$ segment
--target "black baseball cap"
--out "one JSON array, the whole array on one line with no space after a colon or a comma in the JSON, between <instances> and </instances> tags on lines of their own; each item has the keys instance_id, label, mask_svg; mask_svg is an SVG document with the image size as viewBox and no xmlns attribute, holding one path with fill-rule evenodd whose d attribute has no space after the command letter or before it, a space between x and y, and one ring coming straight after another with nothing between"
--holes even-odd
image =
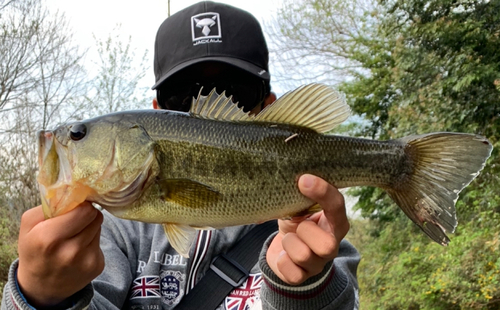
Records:
<instances>
[{"instance_id":1,"label":"black baseball cap","mask_svg":"<svg viewBox=\"0 0 500 310\"><path fill-rule=\"evenodd\" d=\"M189 66L206 61L223 62L243 70L265 81L266 86L269 87L270 75L268 71L268 64L269 58L267 45L260 25L253 15L245 11L226 4L207 1L203 1L184 9L167 18L161 25L157 33L155 42L154 63L156 82L152 89L156 89L172 75Z\"/></svg>"}]
</instances>

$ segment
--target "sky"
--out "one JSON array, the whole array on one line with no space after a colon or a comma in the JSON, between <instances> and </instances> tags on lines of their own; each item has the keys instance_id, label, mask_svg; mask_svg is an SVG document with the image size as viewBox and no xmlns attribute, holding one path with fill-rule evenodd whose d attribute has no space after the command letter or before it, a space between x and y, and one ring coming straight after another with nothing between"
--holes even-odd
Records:
<instances>
[{"instance_id":1,"label":"sky","mask_svg":"<svg viewBox=\"0 0 500 310\"><path fill-rule=\"evenodd\" d=\"M148 52L149 65L153 63L153 54L154 40L157 30L168 14L168 0L142 0L138 1L124 0L93 0L79 1L57 0L45 0L51 11L56 10L65 14L77 44L84 49L89 48L86 59L86 66L91 66L93 61L97 61L97 53L92 47L96 45L93 35L100 39L106 39L116 26L120 24L120 34L123 39L127 39L130 34L132 41L132 45L136 50L136 55L142 55L147 48ZM254 15L261 22L271 19L279 7L281 0L238 0L226 1L220 0L216 2L226 3L248 11ZM198 2L198 0L170 0L170 15L188 6ZM152 65L142 82L151 87L154 83L154 75Z\"/></svg>"}]
</instances>

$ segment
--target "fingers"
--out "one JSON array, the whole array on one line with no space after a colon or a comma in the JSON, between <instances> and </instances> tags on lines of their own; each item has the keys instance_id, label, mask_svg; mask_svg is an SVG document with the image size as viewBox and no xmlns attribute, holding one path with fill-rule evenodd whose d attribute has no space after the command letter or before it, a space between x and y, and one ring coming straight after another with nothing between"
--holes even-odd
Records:
<instances>
[{"instance_id":1,"label":"fingers","mask_svg":"<svg viewBox=\"0 0 500 310\"><path fill-rule=\"evenodd\" d=\"M101 225L103 221L103 217L102 213L96 210L97 211L96 216L86 227L77 234L71 238L75 243L80 244L84 246L88 246L92 243L95 238L100 236L100 231Z\"/></svg>"},{"instance_id":2,"label":"fingers","mask_svg":"<svg viewBox=\"0 0 500 310\"><path fill-rule=\"evenodd\" d=\"M277 268L282 271L281 273L288 283L293 284L301 283L308 278L318 274L323 270L325 264L337 256L338 250L338 244L336 238L328 231L324 230L311 220L306 220L298 225L296 233L288 233L282 239L282 245L286 255L280 253L277 263Z\"/></svg>"},{"instance_id":3,"label":"fingers","mask_svg":"<svg viewBox=\"0 0 500 310\"><path fill-rule=\"evenodd\" d=\"M101 226L104 216L89 203L83 203L78 207L63 215L45 220L40 206L26 212L23 216L21 231L26 232L19 236L18 248L19 254L19 263L17 273L18 283L24 295L33 305L47 306L61 301L79 291L101 273L104 268L104 257L99 245Z\"/></svg>"},{"instance_id":4,"label":"fingers","mask_svg":"<svg viewBox=\"0 0 500 310\"><path fill-rule=\"evenodd\" d=\"M23 256L28 260L33 258L33 256L40 255L49 259L61 255L57 260L71 263L77 257L81 256L82 249L86 249L94 240L100 236L100 229L103 219L102 214L89 203L85 202L73 210L63 215L51 219L43 220L43 213L40 207L34 208L26 212L23 216L23 222L21 225L21 231L19 239L19 250L23 252ZM36 251L28 250L32 248L36 249Z\"/></svg>"},{"instance_id":5,"label":"fingers","mask_svg":"<svg viewBox=\"0 0 500 310\"><path fill-rule=\"evenodd\" d=\"M88 245L84 250L87 255L82 262L82 269L92 271L87 274L89 282L90 281L99 275L103 270L105 266L104 256L102 251L100 248L100 238L102 218L102 214L100 214L101 220L99 220L99 216L93 223L99 223L99 226L94 229L96 231L93 232L94 236L88 239ZM89 236L91 233L89 230Z\"/></svg>"},{"instance_id":6,"label":"fingers","mask_svg":"<svg viewBox=\"0 0 500 310\"><path fill-rule=\"evenodd\" d=\"M326 225L326 230L319 226L318 223L325 218L323 212L314 215L309 219L303 221L297 225L296 231L285 234L279 233L273 240L268 250L266 258L269 265L279 278L289 284L294 285L300 284L309 278L322 272L326 264L337 256L339 243L335 237L331 232L330 226Z\"/></svg>"},{"instance_id":7,"label":"fingers","mask_svg":"<svg viewBox=\"0 0 500 310\"><path fill-rule=\"evenodd\" d=\"M298 226L296 234L299 239L310 249L312 253L320 259L329 261L337 256L338 248L338 242L332 233L321 228L318 224L311 220L304 221Z\"/></svg>"},{"instance_id":8,"label":"fingers","mask_svg":"<svg viewBox=\"0 0 500 310\"><path fill-rule=\"evenodd\" d=\"M271 268L281 280L291 285L297 285L305 281L308 277L308 273L294 262L286 251L282 251L277 258L274 268L270 266Z\"/></svg>"},{"instance_id":9,"label":"fingers","mask_svg":"<svg viewBox=\"0 0 500 310\"><path fill-rule=\"evenodd\" d=\"M345 215L345 209L344 198L342 194L338 191L339 190L322 179L313 175L305 174L300 177L298 183L299 188L302 194L316 202L325 209L329 209L334 207L338 208L337 213L342 213L342 210Z\"/></svg>"},{"instance_id":10,"label":"fingers","mask_svg":"<svg viewBox=\"0 0 500 310\"><path fill-rule=\"evenodd\" d=\"M349 224L346 213L344 197L336 188L320 178L306 174L300 177L298 184L301 193L312 200L318 203L324 210L325 219L318 223L321 226L326 225L330 225L333 233L339 241L343 239L349 230Z\"/></svg>"},{"instance_id":11,"label":"fingers","mask_svg":"<svg viewBox=\"0 0 500 310\"><path fill-rule=\"evenodd\" d=\"M270 245L266 258L269 265L279 278L288 283L294 285L300 284L309 278L322 272L326 264L338 255L339 244L349 230L349 223L347 218L344 199L342 195L336 188L320 178L310 175L303 175L299 180L298 185L301 193L320 205L323 210L307 218L305 217L279 222L280 231Z\"/></svg>"},{"instance_id":12,"label":"fingers","mask_svg":"<svg viewBox=\"0 0 500 310\"><path fill-rule=\"evenodd\" d=\"M82 232L92 222L97 218L100 212L93 207L90 202L84 202L78 207L63 215L46 220L43 224L50 225L52 229L45 229L48 238L65 239L69 239Z\"/></svg>"},{"instance_id":13,"label":"fingers","mask_svg":"<svg viewBox=\"0 0 500 310\"><path fill-rule=\"evenodd\" d=\"M278 277L285 282L292 285L302 283L307 277L307 271L301 267L294 263L294 261L289 257L288 253L284 249L282 240L284 236L281 234L277 234L271 243L267 252L266 256L266 260L269 266Z\"/></svg>"},{"instance_id":14,"label":"fingers","mask_svg":"<svg viewBox=\"0 0 500 310\"><path fill-rule=\"evenodd\" d=\"M70 265L77 263L94 262L96 258L94 254L100 253L99 242L100 239L101 225L103 221L103 217L102 213L96 210L95 218L91 222L75 235L65 240L64 244L64 249L60 252L62 256L61 261L65 261ZM88 266L89 270L95 269ZM85 269L85 266L80 267Z\"/></svg>"},{"instance_id":15,"label":"fingers","mask_svg":"<svg viewBox=\"0 0 500 310\"><path fill-rule=\"evenodd\" d=\"M283 248L286 252L293 263L300 267L307 272L310 276L319 273L322 269L324 264L323 262L325 259L316 254L309 244L308 244L297 234L286 234L282 240Z\"/></svg>"}]
</instances>

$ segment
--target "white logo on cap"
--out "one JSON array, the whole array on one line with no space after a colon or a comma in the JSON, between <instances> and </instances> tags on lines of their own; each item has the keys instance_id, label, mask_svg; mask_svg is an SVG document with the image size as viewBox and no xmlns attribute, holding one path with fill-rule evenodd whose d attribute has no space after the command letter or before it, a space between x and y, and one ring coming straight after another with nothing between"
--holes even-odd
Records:
<instances>
[{"instance_id":1,"label":"white logo on cap","mask_svg":"<svg viewBox=\"0 0 500 310\"><path fill-rule=\"evenodd\" d=\"M191 17L191 25L193 44L194 45L210 43L221 43L221 31L220 18L219 13L208 12L206 13L202 13Z\"/></svg>"}]
</instances>

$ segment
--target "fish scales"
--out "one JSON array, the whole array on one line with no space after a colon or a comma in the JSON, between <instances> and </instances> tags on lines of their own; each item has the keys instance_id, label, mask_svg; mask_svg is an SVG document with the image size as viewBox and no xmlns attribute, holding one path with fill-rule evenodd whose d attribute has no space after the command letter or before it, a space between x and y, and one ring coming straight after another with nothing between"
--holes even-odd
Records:
<instances>
[{"instance_id":1,"label":"fish scales","mask_svg":"<svg viewBox=\"0 0 500 310\"><path fill-rule=\"evenodd\" d=\"M160 168L158 179L178 179L183 178L197 181L210 187L223 195L219 201L203 208L188 208L174 203L166 205L163 201L146 199L138 202L123 216L127 218L146 220L153 222L160 220L180 221L190 217L192 224L202 226L222 227L230 224L244 224L264 221L270 216L277 218L288 217L314 204L297 191L297 178L304 173L316 174L339 187L368 185L386 187L396 182L410 165L402 143L376 141L338 136L326 136L298 126L284 125L273 126L269 123L225 122L198 119L177 113L145 114L136 116L158 146L158 159ZM285 143L286 138L295 134L296 138ZM158 194L161 189L155 189Z\"/></svg>"},{"instance_id":2,"label":"fish scales","mask_svg":"<svg viewBox=\"0 0 500 310\"><path fill-rule=\"evenodd\" d=\"M319 176L339 188L355 186L375 186L384 189L406 215L432 239L442 245L448 244L447 232L453 232L457 224L455 206L458 195L480 172L492 150L491 144L483 137L473 134L439 132L405 137L388 142L324 134L348 118L349 109L342 95L325 85L310 84L286 94L256 116L245 113L224 94L218 95L214 90L207 96L199 96L193 103L189 113L153 110L120 112L61 126L53 130L39 132L39 182L44 214L48 218L64 214L86 200L97 203L114 215L126 219L163 224L169 241L180 254L186 256L198 230L261 222L273 219L303 215L321 210L314 203L299 192L297 182L301 174L308 173Z\"/></svg>"}]
</instances>

